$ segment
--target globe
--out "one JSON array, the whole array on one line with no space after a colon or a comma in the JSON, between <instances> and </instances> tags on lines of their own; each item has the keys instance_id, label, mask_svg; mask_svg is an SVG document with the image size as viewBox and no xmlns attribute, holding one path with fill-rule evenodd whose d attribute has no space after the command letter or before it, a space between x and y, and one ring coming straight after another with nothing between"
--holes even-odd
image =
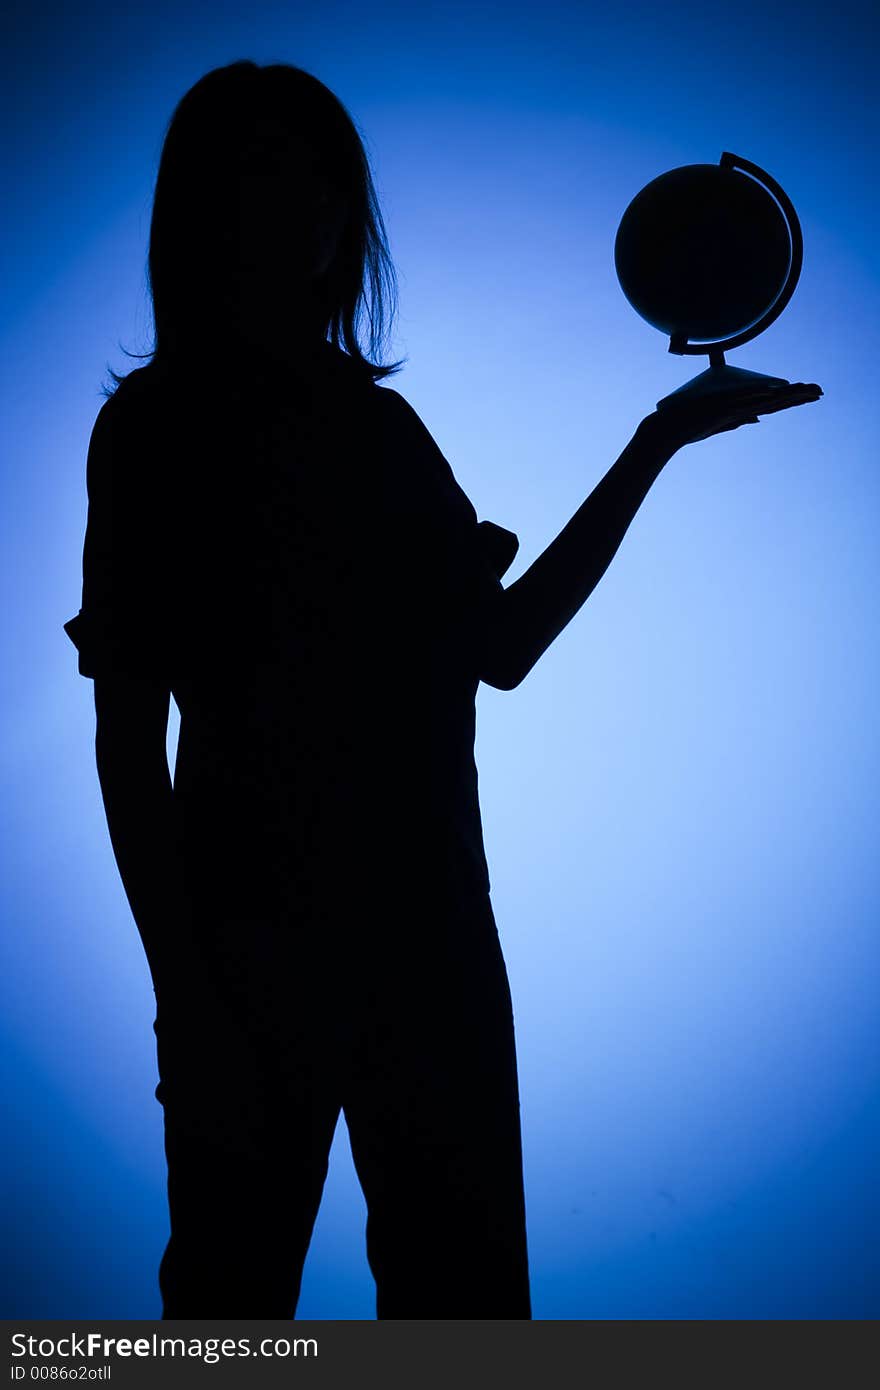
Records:
<instances>
[{"instance_id":1,"label":"globe","mask_svg":"<svg viewBox=\"0 0 880 1390\"><path fill-rule=\"evenodd\" d=\"M614 245L614 268L626 299L643 320L670 337L669 350L676 353L709 353L711 369L671 395L677 399L682 394L732 389L749 378L784 385L784 378L767 377L725 365L723 349L739 345L762 331L781 311L793 293L802 262L802 238L795 210L778 184L758 166L725 151L718 164L692 164L673 169L650 181L630 202L621 218Z\"/></svg>"}]
</instances>

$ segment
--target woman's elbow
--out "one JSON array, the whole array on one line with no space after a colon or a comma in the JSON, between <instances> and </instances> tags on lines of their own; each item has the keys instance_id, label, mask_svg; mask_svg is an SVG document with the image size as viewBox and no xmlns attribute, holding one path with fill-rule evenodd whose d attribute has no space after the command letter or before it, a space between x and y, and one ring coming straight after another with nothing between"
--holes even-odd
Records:
<instances>
[{"instance_id":1,"label":"woman's elbow","mask_svg":"<svg viewBox=\"0 0 880 1390\"><path fill-rule=\"evenodd\" d=\"M501 691L512 691L519 685L524 677L524 673L514 672L506 668L484 663L480 667L480 673L479 678L481 682Z\"/></svg>"},{"instance_id":2,"label":"woman's elbow","mask_svg":"<svg viewBox=\"0 0 880 1390\"><path fill-rule=\"evenodd\" d=\"M527 671L521 670L509 638L509 628L506 632L499 624L488 632L483 632L483 638L479 645L478 659L476 664L480 680L498 690L510 691L517 688Z\"/></svg>"}]
</instances>

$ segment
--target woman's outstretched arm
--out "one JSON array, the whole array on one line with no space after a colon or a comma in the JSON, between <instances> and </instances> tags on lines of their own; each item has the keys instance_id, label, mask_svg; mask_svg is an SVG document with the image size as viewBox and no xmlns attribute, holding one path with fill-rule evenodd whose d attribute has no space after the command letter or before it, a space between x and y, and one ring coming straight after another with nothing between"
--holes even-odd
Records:
<instances>
[{"instance_id":1,"label":"woman's outstretched arm","mask_svg":"<svg viewBox=\"0 0 880 1390\"><path fill-rule=\"evenodd\" d=\"M498 601L487 606L482 629L477 635L480 679L501 690L515 689L587 599L604 574L647 493L667 462L683 445L757 420L759 415L817 399L822 390L814 384L797 383L790 386L733 392L722 400L708 398L692 400L646 417L611 468L555 539L522 576L505 589L499 588Z\"/></svg>"},{"instance_id":2,"label":"woman's outstretched arm","mask_svg":"<svg viewBox=\"0 0 880 1390\"><path fill-rule=\"evenodd\" d=\"M155 983L161 957L161 945L174 931L174 916L182 906L180 868L175 830L173 791L166 753L166 737L171 694L165 685L115 672L95 677L96 735L96 762L111 842L128 901L143 942Z\"/></svg>"}]
</instances>

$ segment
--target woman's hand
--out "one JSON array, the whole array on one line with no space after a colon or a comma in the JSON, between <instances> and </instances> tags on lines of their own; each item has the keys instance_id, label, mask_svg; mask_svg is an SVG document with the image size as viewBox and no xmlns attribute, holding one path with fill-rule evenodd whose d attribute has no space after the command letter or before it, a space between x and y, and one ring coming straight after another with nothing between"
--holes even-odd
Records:
<instances>
[{"instance_id":1,"label":"woman's hand","mask_svg":"<svg viewBox=\"0 0 880 1390\"><path fill-rule=\"evenodd\" d=\"M682 396L681 400L653 412L642 421L637 430L638 436L670 455L685 445L746 424L757 423L761 414L773 413L819 399L824 393L816 383L793 383L781 386L766 386L761 383L705 396Z\"/></svg>"}]
</instances>

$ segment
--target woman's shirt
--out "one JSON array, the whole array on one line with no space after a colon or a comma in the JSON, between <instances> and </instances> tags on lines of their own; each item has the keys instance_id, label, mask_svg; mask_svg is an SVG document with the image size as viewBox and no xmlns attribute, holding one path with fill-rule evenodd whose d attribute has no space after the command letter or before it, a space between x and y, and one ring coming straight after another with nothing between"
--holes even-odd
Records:
<instances>
[{"instance_id":1,"label":"woman's shirt","mask_svg":"<svg viewBox=\"0 0 880 1390\"><path fill-rule=\"evenodd\" d=\"M173 798L195 886L251 908L346 882L380 894L390 890L489 891L474 753L479 628L519 544L514 534L478 517L432 437L403 396L364 377L346 355L327 343L310 374L244 359L186 374L157 363L131 373L100 411L90 442L87 472L89 504L80 613L64 626L78 649L81 675L122 669L166 684L182 712Z\"/></svg>"}]
</instances>

